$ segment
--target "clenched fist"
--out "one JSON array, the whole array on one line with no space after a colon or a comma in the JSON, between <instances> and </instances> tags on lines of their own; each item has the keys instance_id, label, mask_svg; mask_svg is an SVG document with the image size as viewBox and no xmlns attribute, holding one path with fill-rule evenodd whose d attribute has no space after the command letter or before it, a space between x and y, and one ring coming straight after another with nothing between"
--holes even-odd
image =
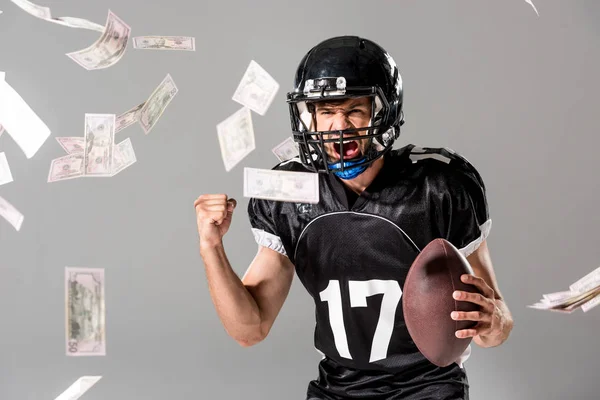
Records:
<instances>
[{"instance_id":1,"label":"clenched fist","mask_svg":"<svg viewBox=\"0 0 600 400\"><path fill-rule=\"evenodd\" d=\"M222 243L222 239L229 229L232 219L233 212L237 204L236 199L228 199L227 195L223 194L207 194L199 196L194 204L197 217L198 232L200 237L200 244L203 246L213 246Z\"/></svg>"}]
</instances>

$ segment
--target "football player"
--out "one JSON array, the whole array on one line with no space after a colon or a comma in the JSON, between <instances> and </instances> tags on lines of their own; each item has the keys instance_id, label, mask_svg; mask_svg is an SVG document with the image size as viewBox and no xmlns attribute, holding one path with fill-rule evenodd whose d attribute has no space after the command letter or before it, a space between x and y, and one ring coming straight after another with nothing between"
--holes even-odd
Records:
<instances>
[{"instance_id":1,"label":"football player","mask_svg":"<svg viewBox=\"0 0 600 400\"><path fill-rule=\"evenodd\" d=\"M484 183L476 169L463 157L447 148L421 148L414 145L391 149L404 122L402 80L393 58L377 44L364 38L346 36L328 39L312 48L302 59L296 72L294 89L288 95L293 138L298 143L299 157L277 164L275 170L319 173L320 200L318 204L299 204L250 198L248 213L259 251L241 280L237 277L228 261L221 239L230 226L236 201L223 194L201 195L195 203L200 241L200 253L204 261L211 297L227 333L242 346L252 346L266 338L287 296L295 273L314 300L316 312L315 347L322 355L317 378L308 384L307 399L401 399L405 400L446 399L468 399L468 381L463 364L470 350L448 367L436 367L418 351L406 328L401 305L402 288L409 268L421 249L435 238L447 239L466 256L475 275L463 275L464 281L478 287L482 294L454 292L455 299L479 304L481 312L452 312L453 319L477 321L475 328L457 331L456 337L471 338L482 347L498 346L506 340L513 324L511 315L499 291L486 242L491 226Z\"/></svg>"}]
</instances>

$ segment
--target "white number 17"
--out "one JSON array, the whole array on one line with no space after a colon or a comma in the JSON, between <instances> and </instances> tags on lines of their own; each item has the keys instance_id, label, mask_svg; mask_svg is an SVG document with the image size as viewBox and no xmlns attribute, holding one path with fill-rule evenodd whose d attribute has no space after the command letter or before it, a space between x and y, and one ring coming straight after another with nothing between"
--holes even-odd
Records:
<instances>
[{"instance_id":1,"label":"white number 17","mask_svg":"<svg viewBox=\"0 0 600 400\"><path fill-rule=\"evenodd\" d=\"M379 294L383 294L380 313L372 344L369 363L386 358L389 344L393 330L396 311L402 295L402 291L398 282L394 280L374 280L365 281L348 281L351 307L367 307L367 297ZM341 357L352 359L349 349L346 331L344 325L340 284L339 280L330 280L327 288L320 292L320 300L328 303L330 324L333 332L335 345Z\"/></svg>"}]
</instances>

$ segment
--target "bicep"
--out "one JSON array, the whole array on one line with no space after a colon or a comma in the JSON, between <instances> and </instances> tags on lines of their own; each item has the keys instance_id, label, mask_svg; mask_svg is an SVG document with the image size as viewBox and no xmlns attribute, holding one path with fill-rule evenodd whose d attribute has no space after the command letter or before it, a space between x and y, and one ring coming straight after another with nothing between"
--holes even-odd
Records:
<instances>
[{"instance_id":1,"label":"bicep","mask_svg":"<svg viewBox=\"0 0 600 400\"><path fill-rule=\"evenodd\" d=\"M242 278L242 282L255 300L260 311L262 332L266 336L270 330L286 299L292 283L294 274L294 266L288 257L274 250L260 245L258 252Z\"/></svg>"},{"instance_id":2,"label":"bicep","mask_svg":"<svg viewBox=\"0 0 600 400\"><path fill-rule=\"evenodd\" d=\"M493 267L489 250L486 240L483 240L479 247L468 256L467 259L473 270L474 275L484 279L487 284L494 290L495 296L498 299L502 299Z\"/></svg>"}]
</instances>

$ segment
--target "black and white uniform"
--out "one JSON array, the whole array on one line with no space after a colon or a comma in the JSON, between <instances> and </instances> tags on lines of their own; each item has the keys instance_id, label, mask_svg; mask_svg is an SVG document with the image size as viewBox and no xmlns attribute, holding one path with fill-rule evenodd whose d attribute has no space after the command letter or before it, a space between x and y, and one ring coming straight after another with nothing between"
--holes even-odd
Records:
<instances>
[{"instance_id":1,"label":"black and white uniform","mask_svg":"<svg viewBox=\"0 0 600 400\"><path fill-rule=\"evenodd\" d=\"M350 192L334 174L319 174L320 200L318 204L303 204L255 199L250 199L248 211L253 233L258 243L288 256L294 264L298 277L314 300L316 309L315 348L324 355L319 364L319 377L309 383L307 399L343 399L468 400L468 382L462 363L468 356L470 349L456 363L444 368L433 365L418 351L406 328L401 304L402 288L409 268L421 249L435 238L443 238L451 242L467 257L486 239L491 227L484 184L478 172L465 158L447 148L424 148L408 145L384 155L384 166L369 187L360 195ZM296 158L277 165L272 169L309 172Z\"/></svg>"}]
</instances>

